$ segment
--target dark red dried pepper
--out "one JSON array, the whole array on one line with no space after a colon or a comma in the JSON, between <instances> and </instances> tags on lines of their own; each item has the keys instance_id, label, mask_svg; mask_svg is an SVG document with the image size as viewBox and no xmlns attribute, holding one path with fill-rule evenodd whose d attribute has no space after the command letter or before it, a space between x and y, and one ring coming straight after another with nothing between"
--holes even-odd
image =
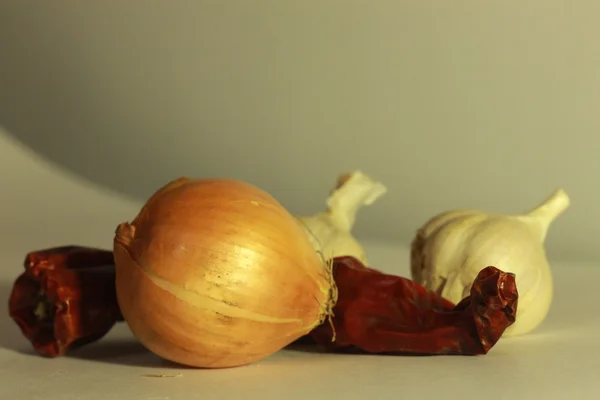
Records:
<instances>
[{"instance_id":1,"label":"dark red dried pepper","mask_svg":"<svg viewBox=\"0 0 600 400\"><path fill-rule=\"evenodd\" d=\"M337 257L333 262L334 276L338 289L338 301L334 309L332 324L326 323L316 328L309 336L329 350L359 350L371 353L454 354L485 354L493 347L506 328L514 322L518 297L514 276L490 266L482 270L473 284L471 295L456 305L408 279L385 274L367 267L352 257ZM72 348L79 347L101 339L117 321L123 321L118 305L115 288L115 267L112 252L77 246L67 246L29 253L25 258L25 272L15 281L9 302L9 313L38 353L51 357L60 356Z\"/></svg>"},{"instance_id":2,"label":"dark red dried pepper","mask_svg":"<svg viewBox=\"0 0 600 400\"><path fill-rule=\"evenodd\" d=\"M19 326L23 334L32 344L35 350L42 355L50 357L60 356L70 349L84 345L98 340L108 332L116 322L123 320L118 306L115 287L115 266L112 252L98 249L74 246L63 246L29 253L24 261L25 271L15 281L9 300L9 312L11 317Z\"/></svg>"},{"instance_id":3,"label":"dark red dried pepper","mask_svg":"<svg viewBox=\"0 0 600 400\"><path fill-rule=\"evenodd\" d=\"M338 301L333 310L334 314L331 324L327 322L315 329L310 335L327 350L360 350L370 353L455 354L467 355L486 354L495 344L508 326L514 322L517 308L518 294L513 274L503 272L494 267L488 267L482 270L473 283L470 296L455 305L409 279L388 275L367 267L353 257L338 257L333 262L334 278L338 288Z\"/></svg>"}]
</instances>

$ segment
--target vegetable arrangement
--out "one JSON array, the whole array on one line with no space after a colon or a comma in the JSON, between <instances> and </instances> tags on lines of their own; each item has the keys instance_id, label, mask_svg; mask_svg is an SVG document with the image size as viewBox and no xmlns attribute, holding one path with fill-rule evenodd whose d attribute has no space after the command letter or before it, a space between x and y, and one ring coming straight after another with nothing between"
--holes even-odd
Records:
<instances>
[{"instance_id":1,"label":"vegetable arrangement","mask_svg":"<svg viewBox=\"0 0 600 400\"><path fill-rule=\"evenodd\" d=\"M369 266L364 249L351 233L358 209L376 201L388 189L359 171L341 176L327 202L328 210L308 217L295 217L266 192L245 182L228 179L178 179L157 190L131 222L124 222L116 228L113 251L73 246L51 248L27 254L24 272L16 279L9 301L9 314L39 354L52 358L100 339L118 322L125 321L138 340L151 351L164 358L184 365L206 368L236 367L259 361L300 339L314 341L328 351L407 354L486 354L506 332L525 333L536 327L545 317L551 301L552 280L542 243L551 221L569 205L568 196L561 190L528 215L510 217L474 212L449 212L435 217L421 228L412 244L412 279L385 274Z\"/></svg>"}]
</instances>

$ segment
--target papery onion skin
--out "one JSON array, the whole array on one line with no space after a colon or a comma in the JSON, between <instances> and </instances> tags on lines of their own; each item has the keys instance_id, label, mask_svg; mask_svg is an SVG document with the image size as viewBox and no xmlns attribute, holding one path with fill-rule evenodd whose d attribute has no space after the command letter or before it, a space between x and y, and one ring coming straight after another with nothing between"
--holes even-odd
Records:
<instances>
[{"instance_id":1,"label":"papery onion skin","mask_svg":"<svg viewBox=\"0 0 600 400\"><path fill-rule=\"evenodd\" d=\"M163 187L151 197L133 222L118 225L114 243L117 296L124 317L133 333L149 350L166 359L188 366L210 368L234 367L251 363L271 355L319 325L330 315L336 294L330 271L315 251L306 234L295 218L269 194L247 183L229 179L193 179L181 178Z\"/></svg>"}]
</instances>

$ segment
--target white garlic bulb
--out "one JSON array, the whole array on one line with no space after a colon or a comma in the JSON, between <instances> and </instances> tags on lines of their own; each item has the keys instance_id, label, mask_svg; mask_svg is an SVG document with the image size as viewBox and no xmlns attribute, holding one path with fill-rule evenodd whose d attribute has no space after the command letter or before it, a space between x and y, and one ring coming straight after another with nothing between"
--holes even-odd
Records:
<instances>
[{"instance_id":1,"label":"white garlic bulb","mask_svg":"<svg viewBox=\"0 0 600 400\"><path fill-rule=\"evenodd\" d=\"M368 176L360 171L356 171L351 173L342 175L338 179L336 187L327 199L327 211L308 217L299 217L300 221L306 230L313 245L318 252L322 254L325 259L341 256L352 256L360 260L363 264L368 265L368 263L364 249L352 235L351 231L355 221L357 211L363 206L370 205L385 193L388 189L381 183L373 180Z\"/></svg>"},{"instance_id":2,"label":"white garlic bulb","mask_svg":"<svg viewBox=\"0 0 600 400\"><path fill-rule=\"evenodd\" d=\"M437 215L421 227L412 243L411 254L411 271L413 280L447 299L456 303L468 295L473 281L479 272L487 266L494 266L506 272L515 273L519 297L518 308L515 323L505 331L505 335L517 335L529 332L538 327L548 314L553 296L553 281L544 246L545 238L551 222L569 206L570 200L564 190L559 189L538 207L524 215L508 215L490 214L480 211L451 211Z\"/></svg>"}]
</instances>

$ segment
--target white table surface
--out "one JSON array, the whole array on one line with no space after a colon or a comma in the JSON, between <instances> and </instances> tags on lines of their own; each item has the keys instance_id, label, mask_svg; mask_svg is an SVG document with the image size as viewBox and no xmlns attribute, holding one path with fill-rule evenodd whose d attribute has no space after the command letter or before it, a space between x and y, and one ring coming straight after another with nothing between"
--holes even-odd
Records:
<instances>
[{"instance_id":1,"label":"white table surface","mask_svg":"<svg viewBox=\"0 0 600 400\"><path fill-rule=\"evenodd\" d=\"M287 350L254 365L224 370L195 370L175 367L144 350L132 337L125 325L118 326L100 342L58 359L45 359L33 354L30 346L6 312L7 299L14 278L21 273L24 255L28 251L57 245L76 244L109 248L116 225L135 216L140 204L103 190L67 174L37 158L0 132L0 228L0 302L6 306L0 316L0 399L31 400L109 400L316 399L364 399L370 396L378 400L419 398L430 399L600 399L600 289L600 265L571 262L553 262L556 284L556 296L548 319L534 334L516 338L503 338L486 356L404 357L324 354ZM366 247L373 267L406 275L408 271L408 251L402 246L370 243ZM146 374L180 374L177 378L150 378Z\"/></svg>"},{"instance_id":2,"label":"white table surface","mask_svg":"<svg viewBox=\"0 0 600 400\"><path fill-rule=\"evenodd\" d=\"M475 396L487 399L600 399L600 328L598 280L600 276L598 265L555 264L557 287L556 299L549 318L536 333L517 338L503 338L486 356L466 357L404 357L324 354L286 350L254 365L224 370L196 370L176 367L151 354L135 342L125 325L117 326L104 340L62 358L47 359L34 355L14 324L4 313L1 317L0 362L0 399L86 400L99 399L157 400L228 399L326 399L338 396L343 399L364 399L366 395L381 399L418 398L463 398ZM5 273L0 288L0 300L6 304L12 276L20 272L21 255L4 253L0 258L3 266L12 265L13 274ZM395 257L404 252L371 244L369 250L375 263L388 266L403 263ZM150 378L147 374L180 374L177 378Z\"/></svg>"}]
</instances>

